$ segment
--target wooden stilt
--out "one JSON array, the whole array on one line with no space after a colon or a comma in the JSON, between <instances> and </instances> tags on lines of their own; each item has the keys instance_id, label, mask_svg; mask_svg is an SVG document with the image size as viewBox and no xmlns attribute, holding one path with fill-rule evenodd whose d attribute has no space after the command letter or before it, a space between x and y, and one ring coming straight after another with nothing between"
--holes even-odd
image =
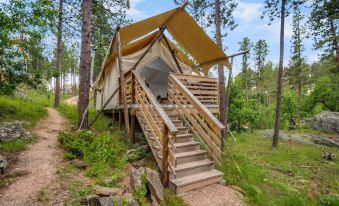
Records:
<instances>
[{"instance_id":1,"label":"wooden stilt","mask_svg":"<svg viewBox=\"0 0 339 206\"><path fill-rule=\"evenodd\" d=\"M122 121L123 117L122 116L122 112L120 109L118 114L119 118L118 116L119 125L119 129L122 130L123 128L123 126L122 123L123 125Z\"/></svg>"}]
</instances>

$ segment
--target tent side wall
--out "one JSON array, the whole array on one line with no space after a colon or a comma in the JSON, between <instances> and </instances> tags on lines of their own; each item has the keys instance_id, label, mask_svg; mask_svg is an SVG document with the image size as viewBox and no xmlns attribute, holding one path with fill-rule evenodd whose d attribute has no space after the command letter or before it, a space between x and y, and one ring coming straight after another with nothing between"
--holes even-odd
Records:
<instances>
[{"instance_id":1,"label":"tent side wall","mask_svg":"<svg viewBox=\"0 0 339 206\"><path fill-rule=\"evenodd\" d=\"M102 106L108 99L111 95L119 86L119 71L117 58L116 57L112 64L105 71L104 77L99 83L97 87L102 91L97 92L97 99L96 110L100 110ZM175 71L179 72L177 68L176 64L168 48L160 42L157 42L142 60L139 64L136 70L138 70L147 64L160 57L165 63ZM138 60L143 54L147 49L146 47L132 54L122 57L123 69L125 72L132 68ZM104 109L106 110L116 109L119 104L119 97L118 92ZM184 74L192 74L192 71L190 67L181 62L179 62ZM128 82L128 77L125 77L125 81ZM127 96L130 91L131 90L127 90Z\"/></svg>"}]
</instances>

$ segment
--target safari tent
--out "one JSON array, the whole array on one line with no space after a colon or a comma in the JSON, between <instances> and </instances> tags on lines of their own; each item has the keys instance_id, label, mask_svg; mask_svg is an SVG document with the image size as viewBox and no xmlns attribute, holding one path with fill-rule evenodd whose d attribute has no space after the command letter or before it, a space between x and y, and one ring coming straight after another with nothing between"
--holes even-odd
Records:
<instances>
[{"instance_id":1,"label":"safari tent","mask_svg":"<svg viewBox=\"0 0 339 206\"><path fill-rule=\"evenodd\" d=\"M225 128L215 116L219 110L219 92L217 79L208 77L208 73L211 67L218 64L228 67L229 63L226 55L198 25L185 10L183 6L138 22L119 28L115 32L101 70L94 86L97 111L113 112L112 118L119 117L119 125L121 129L124 120L126 131L131 142L135 142L135 127L138 122L162 173L162 181L165 186L169 186L175 193L180 193L215 183L222 180L222 173L214 169L214 165L220 165L221 153ZM204 149L200 149L200 144L204 144Z\"/></svg>"}]
</instances>

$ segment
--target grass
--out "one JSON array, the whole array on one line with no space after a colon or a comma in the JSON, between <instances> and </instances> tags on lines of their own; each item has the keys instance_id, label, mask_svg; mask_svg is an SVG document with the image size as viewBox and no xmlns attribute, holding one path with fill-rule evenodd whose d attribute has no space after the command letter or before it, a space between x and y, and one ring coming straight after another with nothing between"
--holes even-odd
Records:
<instances>
[{"instance_id":1,"label":"grass","mask_svg":"<svg viewBox=\"0 0 339 206\"><path fill-rule=\"evenodd\" d=\"M42 95L35 91L29 90L27 92L28 99L26 100L9 96L0 96L0 111L5 111L0 117L0 121L8 121L17 120L24 121L27 127L31 128L35 126L38 121L47 115L47 111L45 107L51 105L52 100L48 100L47 95Z\"/></svg>"},{"instance_id":2,"label":"grass","mask_svg":"<svg viewBox=\"0 0 339 206\"><path fill-rule=\"evenodd\" d=\"M20 152L27 149L28 144L32 142L32 140L26 140L18 139L8 142L0 142L0 151L5 152Z\"/></svg>"},{"instance_id":3,"label":"grass","mask_svg":"<svg viewBox=\"0 0 339 206\"><path fill-rule=\"evenodd\" d=\"M279 142L279 148L272 148L271 144L271 140L265 139L254 133L242 133L237 136L237 143L230 139L227 145L241 169L243 175L241 175L229 153L227 147L224 152L224 160L222 170L224 172L226 183L230 185L237 185L245 190L247 201L251 204L260 205L338 205L339 199L337 195L339 192L339 167L338 160L331 162L326 161L322 159L322 147L316 145L310 145L287 142ZM339 150L336 148L331 148L323 147L326 151L330 151L338 154Z\"/></svg>"}]
</instances>

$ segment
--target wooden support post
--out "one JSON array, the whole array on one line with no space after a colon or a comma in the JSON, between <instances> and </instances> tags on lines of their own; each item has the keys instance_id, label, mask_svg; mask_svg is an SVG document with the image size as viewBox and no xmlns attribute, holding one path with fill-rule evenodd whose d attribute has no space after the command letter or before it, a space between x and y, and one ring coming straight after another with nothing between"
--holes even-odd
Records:
<instances>
[{"instance_id":1,"label":"wooden support post","mask_svg":"<svg viewBox=\"0 0 339 206\"><path fill-rule=\"evenodd\" d=\"M136 116L136 112L135 110L131 112L131 130L130 134L129 139L131 143L135 143L135 126L136 120L135 122ZM135 77L133 71L131 74L131 103L134 104L136 103L135 96Z\"/></svg>"},{"instance_id":2,"label":"wooden support post","mask_svg":"<svg viewBox=\"0 0 339 206\"><path fill-rule=\"evenodd\" d=\"M120 109L118 114L119 116L118 122L119 120L119 129L122 130L123 128L122 118L123 119L122 115L123 117L122 112Z\"/></svg>"},{"instance_id":3,"label":"wooden support post","mask_svg":"<svg viewBox=\"0 0 339 206\"><path fill-rule=\"evenodd\" d=\"M122 54L121 47L120 34L118 30L116 34L117 40L118 60L120 75L120 84L122 97L124 108L124 114L125 126L127 134L128 135L130 135L130 128L129 121L128 108L126 94L126 83L124 79L124 75L122 63Z\"/></svg>"},{"instance_id":4,"label":"wooden support post","mask_svg":"<svg viewBox=\"0 0 339 206\"><path fill-rule=\"evenodd\" d=\"M162 167L162 182L164 187L168 187L169 179L169 169L168 171L169 163L169 137L167 125L163 124L163 141L162 150L163 154Z\"/></svg>"},{"instance_id":5,"label":"wooden support post","mask_svg":"<svg viewBox=\"0 0 339 206\"><path fill-rule=\"evenodd\" d=\"M111 120L112 122L112 127L114 127L115 119L115 114L113 110L112 112Z\"/></svg>"},{"instance_id":6,"label":"wooden support post","mask_svg":"<svg viewBox=\"0 0 339 206\"><path fill-rule=\"evenodd\" d=\"M166 37L162 31L163 38L167 46L171 53L172 57L173 58L175 62L177 67L181 74L183 74L183 72L178 60L177 59L176 55L175 55L174 51L171 47L169 43L167 38Z\"/></svg>"}]
</instances>

